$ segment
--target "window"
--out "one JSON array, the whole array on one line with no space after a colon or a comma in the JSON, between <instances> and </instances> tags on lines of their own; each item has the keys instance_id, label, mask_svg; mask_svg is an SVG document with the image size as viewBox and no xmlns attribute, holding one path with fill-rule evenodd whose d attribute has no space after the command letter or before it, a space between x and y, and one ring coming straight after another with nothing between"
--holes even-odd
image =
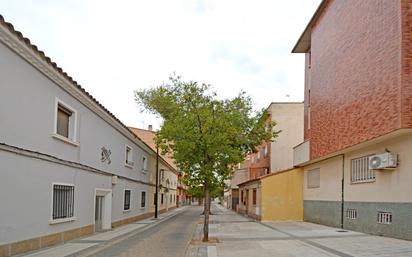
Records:
<instances>
[{"instance_id":1,"label":"window","mask_svg":"<svg viewBox=\"0 0 412 257\"><path fill-rule=\"evenodd\" d=\"M357 217L357 210L355 209L347 209L346 212L346 218L349 219L356 219Z\"/></svg>"},{"instance_id":2,"label":"window","mask_svg":"<svg viewBox=\"0 0 412 257\"><path fill-rule=\"evenodd\" d=\"M255 187L253 190L253 197L252 201L253 205L256 205L257 200L256 202L257 191Z\"/></svg>"},{"instance_id":3,"label":"window","mask_svg":"<svg viewBox=\"0 0 412 257\"><path fill-rule=\"evenodd\" d=\"M164 195L162 192L161 197L161 205L163 205L164 201Z\"/></svg>"},{"instance_id":4,"label":"window","mask_svg":"<svg viewBox=\"0 0 412 257\"><path fill-rule=\"evenodd\" d=\"M319 188L320 186L320 170L318 167L317 169L309 170L307 173L307 188Z\"/></svg>"},{"instance_id":5,"label":"window","mask_svg":"<svg viewBox=\"0 0 412 257\"><path fill-rule=\"evenodd\" d=\"M257 154L257 161L260 161L261 157L260 153L260 149Z\"/></svg>"},{"instance_id":6,"label":"window","mask_svg":"<svg viewBox=\"0 0 412 257\"><path fill-rule=\"evenodd\" d=\"M126 145L125 154L125 162L126 166L132 166L134 165L133 158L133 154L132 149L131 147Z\"/></svg>"},{"instance_id":7,"label":"window","mask_svg":"<svg viewBox=\"0 0 412 257\"><path fill-rule=\"evenodd\" d=\"M268 145L266 144L264 148L264 157L265 159L268 155Z\"/></svg>"},{"instance_id":8,"label":"window","mask_svg":"<svg viewBox=\"0 0 412 257\"><path fill-rule=\"evenodd\" d=\"M75 125L76 117L76 113L73 108L72 108L58 100L56 100L56 107L54 134L53 136L64 141L75 141L75 133L76 123Z\"/></svg>"},{"instance_id":9,"label":"window","mask_svg":"<svg viewBox=\"0 0 412 257\"><path fill-rule=\"evenodd\" d=\"M53 220L60 219L70 218L74 216L74 186L70 185L62 185L54 184L53 187L53 203L52 218Z\"/></svg>"},{"instance_id":10,"label":"window","mask_svg":"<svg viewBox=\"0 0 412 257\"><path fill-rule=\"evenodd\" d=\"M141 208L145 208L146 206L146 193L147 192L143 191L141 193Z\"/></svg>"},{"instance_id":11,"label":"window","mask_svg":"<svg viewBox=\"0 0 412 257\"><path fill-rule=\"evenodd\" d=\"M145 173L148 169L147 157L146 159L146 157L142 157L142 169Z\"/></svg>"},{"instance_id":12,"label":"window","mask_svg":"<svg viewBox=\"0 0 412 257\"><path fill-rule=\"evenodd\" d=\"M375 171L370 169L369 170L368 161L368 156L358 158L354 159L351 160L351 182L354 183L358 183L375 181Z\"/></svg>"},{"instance_id":13,"label":"window","mask_svg":"<svg viewBox=\"0 0 412 257\"><path fill-rule=\"evenodd\" d=\"M156 205L157 200L156 197L156 193L154 193L154 203L153 201L154 205Z\"/></svg>"},{"instance_id":14,"label":"window","mask_svg":"<svg viewBox=\"0 0 412 257\"><path fill-rule=\"evenodd\" d=\"M245 201L244 200L244 192L245 191L241 190L241 202Z\"/></svg>"},{"instance_id":15,"label":"window","mask_svg":"<svg viewBox=\"0 0 412 257\"><path fill-rule=\"evenodd\" d=\"M391 224L392 222L392 213L390 212L378 212L377 218L377 222L380 224Z\"/></svg>"},{"instance_id":16,"label":"window","mask_svg":"<svg viewBox=\"0 0 412 257\"><path fill-rule=\"evenodd\" d=\"M160 177L161 181L164 181L164 169L161 169L160 172Z\"/></svg>"},{"instance_id":17,"label":"window","mask_svg":"<svg viewBox=\"0 0 412 257\"><path fill-rule=\"evenodd\" d=\"M172 195L170 195L170 203L172 203Z\"/></svg>"},{"instance_id":18,"label":"window","mask_svg":"<svg viewBox=\"0 0 412 257\"><path fill-rule=\"evenodd\" d=\"M129 190L125 190L124 193L124 208L125 212L126 210L130 210L130 201L131 191Z\"/></svg>"}]
</instances>

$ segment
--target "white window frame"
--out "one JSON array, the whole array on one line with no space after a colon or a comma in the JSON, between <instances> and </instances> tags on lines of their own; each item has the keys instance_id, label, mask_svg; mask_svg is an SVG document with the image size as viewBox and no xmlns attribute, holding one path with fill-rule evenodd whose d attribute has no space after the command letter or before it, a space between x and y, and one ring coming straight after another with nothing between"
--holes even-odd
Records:
<instances>
[{"instance_id":1,"label":"white window frame","mask_svg":"<svg viewBox=\"0 0 412 257\"><path fill-rule=\"evenodd\" d=\"M146 190L142 190L141 192L140 190L140 209L145 209L147 208L148 198L148 194ZM142 206L142 199L143 199L142 197L142 193L145 193L145 204L146 205Z\"/></svg>"},{"instance_id":2,"label":"white window frame","mask_svg":"<svg viewBox=\"0 0 412 257\"><path fill-rule=\"evenodd\" d=\"M123 203L122 201L123 208L123 212L130 212L132 208L131 204L132 202L132 190L127 188L126 187L123 191ZM124 206L125 208L125 201L126 191L130 191L129 202L129 209L125 209Z\"/></svg>"},{"instance_id":3,"label":"white window frame","mask_svg":"<svg viewBox=\"0 0 412 257\"><path fill-rule=\"evenodd\" d=\"M51 190L50 211L51 209L49 223L50 225L55 224L69 222L74 221L77 219L75 213L76 210L75 205L75 185L73 184L68 183L52 182L51 186ZM55 185L68 186L70 186L74 188L73 199L73 215L72 217L56 219L53 219L53 205L54 191L54 187Z\"/></svg>"},{"instance_id":4,"label":"white window frame","mask_svg":"<svg viewBox=\"0 0 412 257\"><path fill-rule=\"evenodd\" d=\"M133 148L130 146L126 144L125 147L125 166L129 168L133 168L134 164L133 159ZM127 152L128 148L130 151L129 150L129 155L128 157Z\"/></svg>"},{"instance_id":5,"label":"white window frame","mask_svg":"<svg viewBox=\"0 0 412 257\"><path fill-rule=\"evenodd\" d=\"M365 155L367 156L363 156L351 159L350 164L350 174L351 184L368 183L377 181L376 180L376 174L374 170L373 169L369 169L369 156L372 156L370 155ZM356 169L358 170L354 170L354 168Z\"/></svg>"},{"instance_id":6,"label":"white window frame","mask_svg":"<svg viewBox=\"0 0 412 257\"><path fill-rule=\"evenodd\" d=\"M142 171L143 173L147 173L148 171L148 158L146 156L142 156Z\"/></svg>"},{"instance_id":7,"label":"white window frame","mask_svg":"<svg viewBox=\"0 0 412 257\"><path fill-rule=\"evenodd\" d=\"M56 97L55 101L54 112L54 117L53 130L52 137L74 146L79 146L79 142L77 142L77 113L76 109L75 109L58 98ZM65 137L57 133L57 129L58 109L59 105L69 110L72 114L69 119L69 137Z\"/></svg>"}]
</instances>

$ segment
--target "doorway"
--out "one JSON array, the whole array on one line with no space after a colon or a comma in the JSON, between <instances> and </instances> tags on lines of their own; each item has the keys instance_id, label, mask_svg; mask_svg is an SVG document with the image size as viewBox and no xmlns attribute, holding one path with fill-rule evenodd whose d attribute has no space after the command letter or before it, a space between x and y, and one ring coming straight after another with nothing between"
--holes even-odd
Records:
<instances>
[{"instance_id":1,"label":"doorway","mask_svg":"<svg viewBox=\"0 0 412 257\"><path fill-rule=\"evenodd\" d=\"M95 203L95 231L97 232L102 231L102 227L103 209L103 202L104 196L96 196Z\"/></svg>"},{"instance_id":2,"label":"doorway","mask_svg":"<svg viewBox=\"0 0 412 257\"><path fill-rule=\"evenodd\" d=\"M95 189L94 219L95 231L96 232L107 230L111 229L111 219L112 197L112 190L108 189Z\"/></svg>"}]
</instances>

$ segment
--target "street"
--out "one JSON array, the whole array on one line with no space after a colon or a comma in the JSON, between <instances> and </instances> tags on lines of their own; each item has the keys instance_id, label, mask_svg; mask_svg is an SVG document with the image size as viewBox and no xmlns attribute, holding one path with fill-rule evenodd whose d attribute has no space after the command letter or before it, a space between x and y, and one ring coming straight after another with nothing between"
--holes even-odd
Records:
<instances>
[{"instance_id":1,"label":"street","mask_svg":"<svg viewBox=\"0 0 412 257\"><path fill-rule=\"evenodd\" d=\"M134 235L118 243L114 244L95 254L86 255L92 257L105 257L109 256L130 257L134 256L145 257L160 257L169 256L171 257L184 256L187 246L191 240L192 234L200 216L201 208L196 206L188 206L184 211L161 223L148 229Z\"/></svg>"}]
</instances>

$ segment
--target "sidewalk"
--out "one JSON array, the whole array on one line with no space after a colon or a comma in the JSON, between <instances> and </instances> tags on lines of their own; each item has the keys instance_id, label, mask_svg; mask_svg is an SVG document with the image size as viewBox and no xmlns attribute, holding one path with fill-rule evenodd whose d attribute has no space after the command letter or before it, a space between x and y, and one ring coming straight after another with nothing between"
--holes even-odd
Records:
<instances>
[{"instance_id":1,"label":"sidewalk","mask_svg":"<svg viewBox=\"0 0 412 257\"><path fill-rule=\"evenodd\" d=\"M83 253L85 257L90 253L97 252L125 238L133 235L145 230L162 222L174 216L183 211L186 207L181 207L159 215L157 220L153 218L149 218L125 225L121 226L109 231L97 233L86 237L80 238L55 246L28 253L21 255L17 255L20 257L53 257L82 256ZM85 254L87 250L87 255Z\"/></svg>"},{"instance_id":2,"label":"sidewalk","mask_svg":"<svg viewBox=\"0 0 412 257\"><path fill-rule=\"evenodd\" d=\"M305 222L257 222L246 217L240 215L217 204L213 204L211 219L209 230L209 238L218 238L218 243L205 244L201 243L192 244L188 252L187 257L252 257L281 256L296 257L300 256L311 257L326 257L337 256L344 257L359 256L368 257L377 256L381 257L385 256L390 257L401 256L403 257L412 256L412 242L408 241L370 235L352 231L342 230L336 228ZM203 223L198 225L194 238L201 237Z\"/></svg>"}]
</instances>

